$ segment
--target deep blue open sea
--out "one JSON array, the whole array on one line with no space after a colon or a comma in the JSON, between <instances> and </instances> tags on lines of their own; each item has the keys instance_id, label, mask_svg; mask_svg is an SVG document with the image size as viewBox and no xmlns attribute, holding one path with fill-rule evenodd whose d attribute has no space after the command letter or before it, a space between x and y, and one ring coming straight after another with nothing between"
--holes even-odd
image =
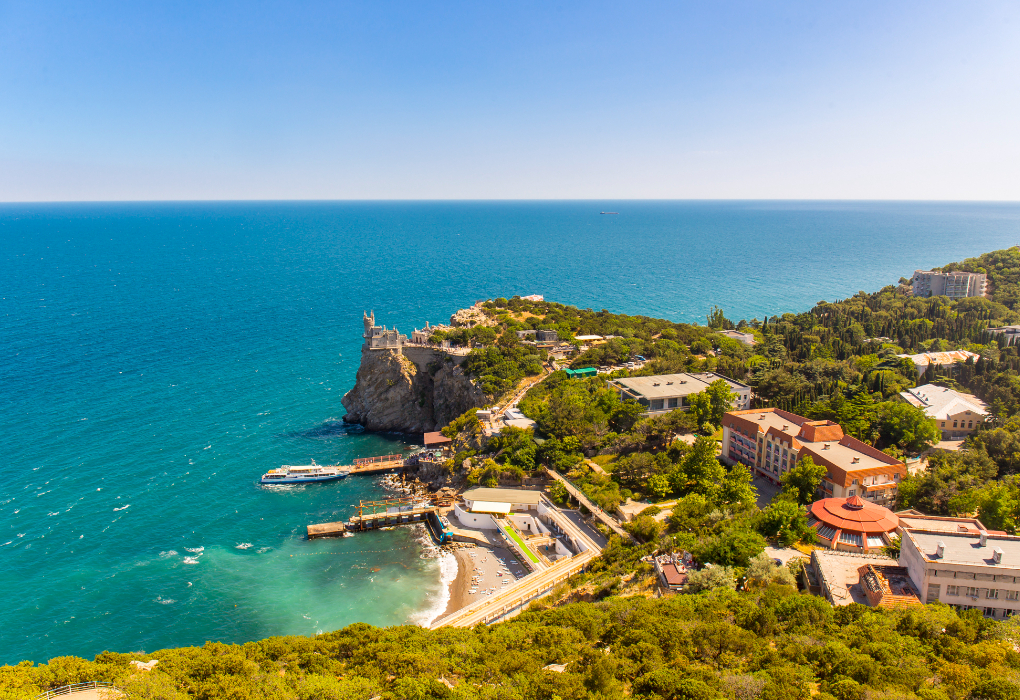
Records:
<instances>
[{"instance_id":1,"label":"deep blue open sea","mask_svg":"<svg viewBox=\"0 0 1020 700\"><path fill-rule=\"evenodd\" d=\"M734 320L808 309L815 303L878 288L924 268L1020 243L1020 206L1013 204L760 202L595 202L411 203L175 203L0 205L0 631L0 663L224 641L241 642L275 634L309 634L363 621L381 625L426 620L444 601L439 560L422 558L418 535L408 528L309 543L303 536L309 522L347 518L358 499L384 495L376 478L358 478L316 487L269 490L255 484L260 473L284 463L329 463L400 450L414 437L369 434L343 426L340 398L352 385L358 367L362 310L375 309L377 320L406 332L484 298L536 293L568 304L700 322L716 303Z\"/></svg>"}]
</instances>

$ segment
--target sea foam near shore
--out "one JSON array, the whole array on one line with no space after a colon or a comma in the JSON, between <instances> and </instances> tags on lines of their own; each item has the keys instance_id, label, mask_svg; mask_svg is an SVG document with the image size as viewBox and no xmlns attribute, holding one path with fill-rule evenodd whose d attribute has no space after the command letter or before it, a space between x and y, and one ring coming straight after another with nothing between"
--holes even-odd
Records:
<instances>
[{"instance_id":1,"label":"sea foam near shore","mask_svg":"<svg viewBox=\"0 0 1020 700\"><path fill-rule=\"evenodd\" d=\"M410 623L424 627L428 627L443 614L449 604L451 593L451 587L457 579L459 567L456 557L451 552L439 551L436 557L439 569L439 588L435 594L428 597L426 607L408 617Z\"/></svg>"}]
</instances>

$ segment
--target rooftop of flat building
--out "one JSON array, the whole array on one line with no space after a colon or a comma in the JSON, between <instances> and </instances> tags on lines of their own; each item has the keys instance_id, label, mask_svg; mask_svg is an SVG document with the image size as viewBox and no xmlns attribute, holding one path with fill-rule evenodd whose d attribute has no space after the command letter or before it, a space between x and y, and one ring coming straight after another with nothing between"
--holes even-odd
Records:
<instances>
[{"instance_id":1,"label":"rooftop of flat building","mask_svg":"<svg viewBox=\"0 0 1020 700\"><path fill-rule=\"evenodd\" d=\"M976 535L987 528L976 518L957 518L937 516L928 516L913 510L908 510L895 513L899 517L900 527L914 529L921 529L955 534L960 533L967 533Z\"/></svg>"},{"instance_id":2,"label":"rooftop of flat building","mask_svg":"<svg viewBox=\"0 0 1020 700\"><path fill-rule=\"evenodd\" d=\"M812 552L812 563L818 576L829 592L830 600L834 605L848 605L854 602L868 605L866 593L860 585L860 575L859 570L863 565L871 563L876 566L896 566L896 561L886 556L819 549Z\"/></svg>"},{"instance_id":3,"label":"rooftop of flat building","mask_svg":"<svg viewBox=\"0 0 1020 700\"><path fill-rule=\"evenodd\" d=\"M749 390L748 386L712 372L703 373L687 373L634 377L616 379L611 381L628 389L646 398L662 398L682 396L686 396L704 391L712 382L722 379L734 389Z\"/></svg>"},{"instance_id":4,"label":"rooftop of flat building","mask_svg":"<svg viewBox=\"0 0 1020 700\"><path fill-rule=\"evenodd\" d=\"M894 466L900 463L890 456L889 461L885 461L836 441L831 442L804 443L804 446L815 452L821 457L834 463L849 472L854 471Z\"/></svg>"},{"instance_id":5,"label":"rooftop of flat building","mask_svg":"<svg viewBox=\"0 0 1020 700\"><path fill-rule=\"evenodd\" d=\"M541 497L541 492L532 490L489 488L479 487L463 493L464 500L502 503L539 504Z\"/></svg>"},{"instance_id":6,"label":"rooftop of flat building","mask_svg":"<svg viewBox=\"0 0 1020 700\"><path fill-rule=\"evenodd\" d=\"M974 395L955 391L951 389L931 384L926 384L900 393L901 397L909 403L924 410L926 415L938 419L944 419L950 416L969 411L982 416L987 415L987 406Z\"/></svg>"},{"instance_id":7,"label":"rooftop of flat building","mask_svg":"<svg viewBox=\"0 0 1020 700\"><path fill-rule=\"evenodd\" d=\"M925 365L933 363L938 365L953 364L959 362L965 362L969 358L973 358L975 361L981 356L976 353L963 350L952 350L954 351L919 353L911 355L909 354L899 354L895 357L910 359L916 365Z\"/></svg>"},{"instance_id":8,"label":"rooftop of flat building","mask_svg":"<svg viewBox=\"0 0 1020 700\"><path fill-rule=\"evenodd\" d=\"M909 538L928 563L948 563L975 566L986 566L998 569L1020 569L1020 537L1005 535L988 535L982 547L979 535L910 529L904 531L904 535ZM992 555L997 548L1003 551L1001 563L996 564ZM937 550L941 542L945 546L941 557L937 556Z\"/></svg>"}]
</instances>

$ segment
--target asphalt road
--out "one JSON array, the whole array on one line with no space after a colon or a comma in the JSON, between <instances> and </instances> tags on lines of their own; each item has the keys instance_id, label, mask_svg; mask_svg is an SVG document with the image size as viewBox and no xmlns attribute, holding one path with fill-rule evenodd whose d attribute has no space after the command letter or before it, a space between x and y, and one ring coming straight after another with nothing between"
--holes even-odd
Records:
<instances>
[{"instance_id":1,"label":"asphalt road","mask_svg":"<svg viewBox=\"0 0 1020 700\"><path fill-rule=\"evenodd\" d=\"M575 510L567 510L561 509L561 513L573 523L593 541L598 545L600 549L607 546L608 540L600 533L586 522L581 514Z\"/></svg>"}]
</instances>

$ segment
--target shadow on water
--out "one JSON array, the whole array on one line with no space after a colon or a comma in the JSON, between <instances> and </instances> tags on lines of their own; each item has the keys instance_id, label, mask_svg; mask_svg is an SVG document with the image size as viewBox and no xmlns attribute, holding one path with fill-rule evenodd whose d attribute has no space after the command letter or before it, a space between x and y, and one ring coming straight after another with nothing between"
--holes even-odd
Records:
<instances>
[{"instance_id":1,"label":"shadow on water","mask_svg":"<svg viewBox=\"0 0 1020 700\"><path fill-rule=\"evenodd\" d=\"M308 429L292 431L284 434L282 437L300 439L323 440L328 440L337 437L362 434L366 432L362 426L355 424L346 423L342 420L330 419L317 426Z\"/></svg>"},{"instance_id":2,"label":"shadow on water","mask_svg":"<svg viewBox=\"0 0 1020 700\"><path fill-rule=\"evenodd\" d=\"M341 420L331 419L309 429L292 431L282 434L283 438L306 440L320 440L325 441L348 436L370 436L382 442L402 445L407 450L421 445L417 435L390 431L384 432L368 431L362 425L345 423Z\"/></svg>"}]
</instances>

